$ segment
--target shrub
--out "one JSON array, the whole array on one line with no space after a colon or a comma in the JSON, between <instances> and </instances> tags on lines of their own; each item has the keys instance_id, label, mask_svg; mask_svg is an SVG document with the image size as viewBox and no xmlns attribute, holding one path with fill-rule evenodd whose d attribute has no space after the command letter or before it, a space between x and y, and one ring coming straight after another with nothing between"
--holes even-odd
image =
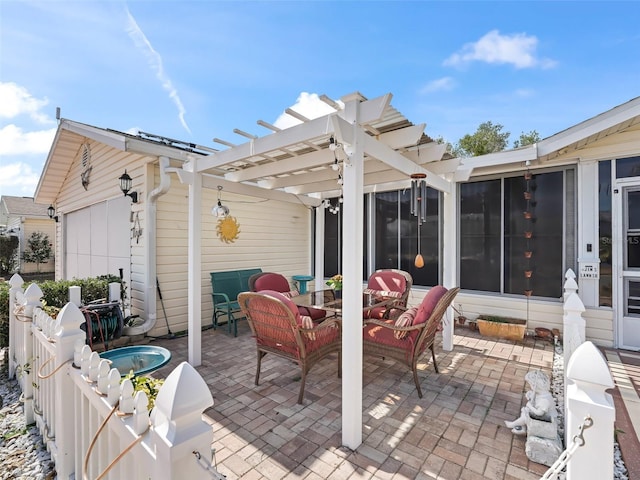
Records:
<instances>
[{"instance_id":1,"label":"shrub","mask_svg":"<svg viewBox=\"0 0 640 480\"><path fill-rule=\"evenodd\" d=\"M19 244L19 240L17 236L12 236L0 235L0 274L5 275L14 271L17 265L17 255Z\"/></svg>"},{"instance_id":2,"label":"shrub","mask_svg":"<svg viewBox=\"0 0 640 480\"><path fill-rule=\"evenodd\" d=\"M81 303L85 305L93 301L108 298L108 287L109 283L117 282L121 284L121 290L122 298L126 300L126 287L119 277L112 275L102 275L94 278L37 282L43 293L42 299L47 311L50 315L68 303L68 290L70 286L81 286ZM9 299L9 291L10 287L9 282L0 282L0 348L8 346Z\"/></svg>"}]
</instances>

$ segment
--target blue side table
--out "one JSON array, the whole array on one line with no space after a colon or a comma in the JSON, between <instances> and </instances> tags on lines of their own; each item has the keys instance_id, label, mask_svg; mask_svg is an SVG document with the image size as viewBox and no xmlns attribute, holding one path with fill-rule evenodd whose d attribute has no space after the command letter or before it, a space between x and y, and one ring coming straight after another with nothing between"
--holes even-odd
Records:
<instances>
[{"instance_id":1,"label":"blue side table","mask_svg":"<svg viewBox=\"0 0 640 480\"><path fill-rule=\"evenodd\" d=\"M314 280L314 277L309 275L293 275L292 278L294 281L298 282L299 286L299 290L300 294L303 294L307 292L307 282Z\"/></svg>"}]
</instances>

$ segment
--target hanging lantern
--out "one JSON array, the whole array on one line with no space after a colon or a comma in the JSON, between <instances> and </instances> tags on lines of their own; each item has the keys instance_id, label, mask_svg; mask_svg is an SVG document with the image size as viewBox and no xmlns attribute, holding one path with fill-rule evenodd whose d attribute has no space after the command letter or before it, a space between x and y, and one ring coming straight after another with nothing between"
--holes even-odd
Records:
<instances>
[{"instance_id":1,"label":"hanging lantern","mask_svg":"<svg viewBox=\"0 0 640 480\"><path fill-rule=\"evenodd\" d=\"M420 252L421 248L420 247L421 241L420 228L426 217L426 205L427 189L425 179L427 174L421 173L411 174L411 197L410 202L411 210L411 214L417 217L418 228L417 231L417 254L414 261L415 268L424 268L424 260Z\"/></svg>"}]
</instances>

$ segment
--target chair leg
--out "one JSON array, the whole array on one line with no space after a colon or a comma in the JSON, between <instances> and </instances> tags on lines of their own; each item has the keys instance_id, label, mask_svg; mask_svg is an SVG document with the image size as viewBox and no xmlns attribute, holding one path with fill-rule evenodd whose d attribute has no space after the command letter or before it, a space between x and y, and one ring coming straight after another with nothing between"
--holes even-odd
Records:
<instances>
[{"instance_id":1,"label":"chair leg","mask_svg":"<svg viewBox=\"0 0 640 480\"><path fill-rule=\"evenodd\" d=\"M414 364L412 368L414 380L414 382L416 386L419 398L422 398L423 396L419 381L417 370L417 366L414 362Z\"/></svg>"},{"instance_id":2,"label":"chair leg","mask_svg":"<svg viewBox=\"0 0 640 480\"><path fill-rule=\"evenodd\" d=\"M342 376L342 360L341 351L338 351L338 378L341 378Z\"/></svg>"},{"instance_id":3,"label":"chair leg","mask_svg":"<svg viewBox=\"0 0 640 480\"><path fill-rule=\"evenodd\" d=\"M263 352L259 350L257 352L257 367L255 381L255 385L258 386L259 384L259 379L261 368L261 363L262 357L266 356L266 352Z\"/></svg>"},{"instance_id":4,"label":"chair leg","mask_svg":"<svg viewBox=\"0 0 640 480\"><path fill-rule=\"evenodd\" d=\"M306 369L304 365L302 365L302 371L301 382L298 399L298 404L303 404L304 388L305 390L306 374L307 374Z\"/></svg>"},{"instance_id":5,"label":"chair leg","mask_svg":"<svg viewBox=\"0 0 640 480\"><path fill-rule=\"evenodd\" d=\"M433 345L431 345L430 350L431 348L433 362L435 371L437 373L439 373L439 371L437 363Z\"/></svg>"}]
</instances>

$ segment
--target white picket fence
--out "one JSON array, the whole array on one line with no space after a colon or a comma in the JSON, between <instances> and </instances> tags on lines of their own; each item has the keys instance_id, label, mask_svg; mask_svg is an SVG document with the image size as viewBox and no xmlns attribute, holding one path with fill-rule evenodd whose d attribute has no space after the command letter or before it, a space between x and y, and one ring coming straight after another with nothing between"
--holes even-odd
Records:
<instances>
[{"instance_id":1,"label":"white picket fence","mask_svg":"<svg viewBox=\"0 0 640 480\"><path fill-rule=\"evenodd\" d=\"M54 320L41 309L42 290L34 283L22 292L23 280L15 274L10 281L9 374L17 377L22 390L26 423L36 422L54 462L59 479L148 479L153 480L176 479L224 479L211 462L212 427L203 419L203 411L214 404L207 384L192 366L184 361L169 374L159 392L151 415L147 408L148 399L143 391L134 394L131 380L120 381L120 373L85 344L86 334L79 326L86 320L77 305L69 301Z\"/></svg>"}]
</instances>

